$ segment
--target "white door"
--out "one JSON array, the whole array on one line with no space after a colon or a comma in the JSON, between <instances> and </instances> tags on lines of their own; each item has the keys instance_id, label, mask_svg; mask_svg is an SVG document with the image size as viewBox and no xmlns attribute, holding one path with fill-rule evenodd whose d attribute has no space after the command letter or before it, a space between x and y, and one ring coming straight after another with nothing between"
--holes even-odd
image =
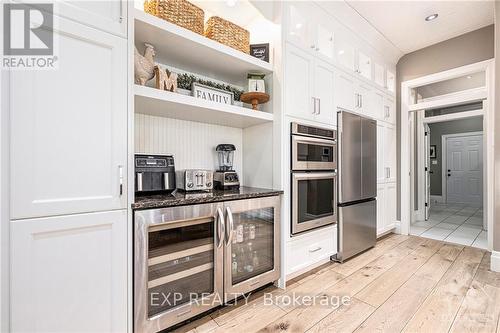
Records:
<instances>
[{"instance_id":1,"label":"white door","mask_svg":"<svg viewBox=\"0 0 500 333\"><path fill-rule=\"evenodd\" d=\"M357 108L358 104L356 100L357 95L355 93L355 80L351 76L339 71L337 71L335 86L335 102L338 107L347 110L353 111Z\"/></svg>"},{"instance_id":2,"label":"white door","mask_svg":"<svg viewBox=\"0 0 500 333\"><path fill-rule=\"evenodd\" d=\"M371 95L372 102L369 110L367 110L367 114L368 114L375 119L380 120L384 120L384 95L378 91L374 90Z\"/></svg>"},{"instance_id":3,"label":"white door","mask_svg":"<svg viewBox=\"0 0 500 333\"><path fill-rule=\"evenodd\" d=\"M395 92L396 88L396 79L395 74L388 70L386 72L386 78L387 90L393 93Z\"/></svg>"},{"instance_id":4,"label":"white door","mask_svg":"<svg viewBox=\"0 0 500 333\"><path fill-rule=\"evenodd\" d=\"M384 214L386 207L385 188L385 184L377 184L377 199L376 197L377 203L377 235L379 235L385 232L386 231L386 227L385 214Z\"/></svg>"},{"instance_id":5,"label":"white door","mask_svg":"<svg viewBox=\"0 0 500 333\"><path fill-rule=\"evenodd\" d=\"M386 230L389 230L395 227L396 220L397 216L397 205L395 204L397 201L397 192L396 183L387 183L385 189L385 224Z\"/></svg>"},{"instance_id":6,"label":"white door","mask_svg":"<svg viewBox=\"0 0 500 333\"><path fill-rule=\"evenodd\" d=\"M55 36L59 44L59 68L55 70L12 72L10 77L11 143L11 215L14 219L108 210L126 208L127 122L127 41L122 38L61 18Z\"/></svg>"},{"instance_id":7,"label":"white door","mask_svg":"<svg viewBox=\"0 0 500 333\"><path fill-rule=\"evenodd\" d=\"M447 171L446 175L447 195L447 202L454 203L470 203L481 204L483 193L483 136L482 135L460 136L455 136L446 138L446 155Z\"/></svg>"},{"instance_id":8,"label":"white door","mask_svg":"<svg viewBox=\"0 0 500 333\"><path fill-rule=\"evenodd\" d=\"M424 124L424 159L425 169L424 171L425 175L424 179L425 183L424 187L425 193L425 202L424 206L425 216L425 220L427 221L429 217L430 203L430 166L431 168L430 159L430 129L428 124Z\"/></svg>"},{"instance_id":9,"label":"white door","mask_svg":"<svg viewBox=\"0 0 500 333\"><path fill-rule=\"evenodd\" d=\"M306 119L314 120L315 114L314 100L312 95L313 91L313 83L312 79L313 75L313 57L306 52L287 43L286 48L286 67L285 74L286 78L285 83L285 112L290 115Z\"/></svg>"},{"instance_id":10,"label":"white door","mask_svg":"<svg viewBox=\"0 0 500 333\"><path fill-rule=\"evenodd\" d=\"M381 87L385 87L385 69L383 65L379 64L376 62L374 62L374 81Z\"/></svg>"},{"instance_id":11,"label":"white door","mask_svg":"<svg viewBox=\"0 0 500 333\"><path fill-rule=\"evenodd\" d=\"M125 209L111 212L94 213L24 220L11 222L11 327L13 332L127 332L127 326L127 213Z\"/></svg>"},{"instance_id":12,"label":"white door","mask_svg":"<svg viewBox=\"0 0 500 333\"><path fill-rule=\"evenodd\" d=\"M314 80L314 95L317 99L317 103L315 120L331 125L336 125L336 109L334 101L334 92L335 74L333 66L332 66L325 62L318 60L315 61Z\"/></svg>"}]
</instances>

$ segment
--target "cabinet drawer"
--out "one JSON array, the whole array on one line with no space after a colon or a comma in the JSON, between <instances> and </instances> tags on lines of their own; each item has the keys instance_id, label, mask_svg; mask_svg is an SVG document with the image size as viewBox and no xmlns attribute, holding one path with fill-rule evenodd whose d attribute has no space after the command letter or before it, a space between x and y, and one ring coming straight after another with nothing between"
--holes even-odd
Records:
<instances>
[{"instance_id":1,"label":"cabinet drawer","mask_svg":"<svg viewBox=\"0 0 500 333\"><path fill-rule=\"evenodd\" d=\"M287 245L288 249L287 254L287 274L290 274L305 268L331 256L337 252L337 226L331 226L333 227L324 228L302 235L297 236L291 239Z\"/></svg>"}]
</instances>

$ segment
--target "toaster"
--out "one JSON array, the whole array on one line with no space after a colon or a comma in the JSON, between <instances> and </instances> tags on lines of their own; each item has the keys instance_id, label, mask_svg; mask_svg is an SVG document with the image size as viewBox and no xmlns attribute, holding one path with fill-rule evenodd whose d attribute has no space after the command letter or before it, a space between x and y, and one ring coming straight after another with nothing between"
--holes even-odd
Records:
<instances>
[{"instance_id":1,"label":"toaster","mask_svg":"<svg viewBox=\"0 0 500 333\"><path fill-rule=\"evenodd\" d=\"M186 191L209 191L213 189L213 173L211 170L189 169L176 171L176 180L177 188Z\"/></svg>"}]
</instances>

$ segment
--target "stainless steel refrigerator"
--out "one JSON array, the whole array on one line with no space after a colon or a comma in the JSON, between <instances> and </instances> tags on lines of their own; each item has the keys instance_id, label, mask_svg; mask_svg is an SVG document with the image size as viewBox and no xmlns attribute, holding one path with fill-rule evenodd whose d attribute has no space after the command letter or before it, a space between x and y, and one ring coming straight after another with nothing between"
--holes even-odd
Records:
<instances>
[{"instance_id":1,"label":"stainless steel refrigerator","mask_svg":"<svg viewBox=\"0 0 500 333\"><path fill-rule=\"evenodd\" d=\"M337 116L338 132L338 242L338 253L334 259L341 262L374 246L376 241L376 200L377 190L376 186L377 150L377 121L344 111L340 111Z\"/></svg>"}]
</instances>

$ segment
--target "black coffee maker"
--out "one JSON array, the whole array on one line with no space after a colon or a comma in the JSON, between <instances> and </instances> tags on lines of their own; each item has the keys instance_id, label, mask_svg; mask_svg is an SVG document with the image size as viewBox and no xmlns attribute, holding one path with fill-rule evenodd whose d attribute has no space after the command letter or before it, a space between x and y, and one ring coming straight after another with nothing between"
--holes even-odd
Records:
<instances>
[{"instance_id":1,"label":"black coffee maker","mask_svg":"<svg viewBox=\"0 0 500 333\"><path fill-rule=\"evenodd\" d=\"M176 189L175 169L173 156L169 155L143 155L135 154L135 192L139 194L166 193L170 193Z\"/></svg>"}]
</instances>

